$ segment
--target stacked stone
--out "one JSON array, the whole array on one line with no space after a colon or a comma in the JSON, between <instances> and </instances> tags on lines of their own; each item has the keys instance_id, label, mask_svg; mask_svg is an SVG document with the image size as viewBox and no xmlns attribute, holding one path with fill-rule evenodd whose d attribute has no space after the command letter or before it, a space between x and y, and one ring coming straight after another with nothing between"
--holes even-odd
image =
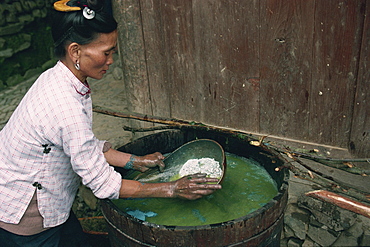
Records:
<instances>
[{"instance_id":1,"label":"stacked stone","mask_svg":"<svg viewBox=\"0 0 370 247\"><path fill-rule=\"evenodd\" d=\"M46 19L48 11L52 8L52 4L54 0L6 0L0 2L0 66L3 70L0 74L0 90L8 86L16 85L16 84L30 76L30 71L26 76L26 70L33 69L32 64L38 66L47 61L37 61L37 63L30 62L25 70L20 63L17 70L13 67L17 67L16 62L9 62L12 58L19 59L16 55L20 53L22 57L32 56L33 49L31 45L35 35L45 35L44 32L34 32L38 29L34 27ZM51 54L49 49L45 50L49 55L48 59L51 59ZM31 26L33 27L32 32L30 32L26 29ZM19 74L14 72L18 70Z\"/></svg>"},{"instance_id":2,"label":"stacked stone","mask_svg":"<svg viewBox=\"0 0 370 247\"><path fill-rule=\"evenodd\" d=\"M27 80L16 85L0 91L0 130L4 127L10 117L29 88L33 83L36 78L37 77L34 77Z\"/></svg>"},{"instance_id":3,"label":"stacked stone","mask_svg":"<svg viewBox=\"0 0 370 247\"><path fill-rule=\"evenodd\" d=\"M363 216L341 208L329 203L303 195L298 198L297 203L289 204L286 211L284 221L284 229L282 242L282 246L298 247L319 246L370 246L370 219Z\"/></svg>"}]
</instances>

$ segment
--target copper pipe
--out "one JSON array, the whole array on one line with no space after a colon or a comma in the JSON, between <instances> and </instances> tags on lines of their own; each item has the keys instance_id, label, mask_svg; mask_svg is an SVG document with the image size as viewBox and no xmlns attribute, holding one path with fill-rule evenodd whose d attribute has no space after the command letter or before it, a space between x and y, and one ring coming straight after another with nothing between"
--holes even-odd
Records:
<instances>
[{"instance_id":1,"label":"copper pipe","mask_svg":"<svg viewBox=\"0 0 370 247\"><path fill-rule=\"evenodd\" d=\"M337 194L335 193L323 190L315 190L317 191L313 191L305 193L306 196L308 196L322 200L326 202L328 202L338 206L342 208L362 215L366 217L370 218L370 208L369 206L365 204Z\"/></svg>"}]
</instances>

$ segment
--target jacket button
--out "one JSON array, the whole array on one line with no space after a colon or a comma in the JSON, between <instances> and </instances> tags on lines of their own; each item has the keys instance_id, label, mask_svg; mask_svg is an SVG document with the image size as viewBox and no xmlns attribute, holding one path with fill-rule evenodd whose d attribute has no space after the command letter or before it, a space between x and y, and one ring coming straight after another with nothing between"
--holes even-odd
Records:
<instances>
[{"instance_id":1,"label":"jacket button","mask_svg":"<svg viewBox=\"0 0 370 247\"><path fill-rule=\"evenodd\" d=\"M32 185L38 189L41 190L42 189L42 185L40 183L36 182L35 181Z\"/></svg>"},{"instance_id":2,"label":"jacket button","mask_svg":"<svg viewBox=\"0 0 370 247\"><path fill-rule=\"evenodd\" d=\"M44 148L43 153L48 154L51 150L51 148L48 148L48 144L43 144L42 147Z\"/></svg>"}]
</instances>

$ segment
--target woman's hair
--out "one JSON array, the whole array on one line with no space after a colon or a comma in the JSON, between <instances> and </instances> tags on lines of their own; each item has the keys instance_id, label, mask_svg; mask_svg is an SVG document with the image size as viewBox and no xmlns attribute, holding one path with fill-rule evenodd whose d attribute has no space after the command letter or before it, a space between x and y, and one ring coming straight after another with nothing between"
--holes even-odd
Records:
<instances>
[{"instance_id":1,"label":"woman's hair","mask_svg":"<svg viewBox=\"0 0 370 247\"><path fill-rule=\"evenodd\" d=\"M54 44L54 51L57 58L63 58L66 54L65 46L70 43L75 42L82 45L90 43L97 38L100 33L110 33L117 29L117 23L111 14L108 14L104 9L104 0L71 0L65 5L73 7L80 7L82 10L66 12L55 10L53 14L52 33ZM85 7L86 7L95 12L93 18L89 19L84 16L83 12Z\"/></svg>"}]
</instances>

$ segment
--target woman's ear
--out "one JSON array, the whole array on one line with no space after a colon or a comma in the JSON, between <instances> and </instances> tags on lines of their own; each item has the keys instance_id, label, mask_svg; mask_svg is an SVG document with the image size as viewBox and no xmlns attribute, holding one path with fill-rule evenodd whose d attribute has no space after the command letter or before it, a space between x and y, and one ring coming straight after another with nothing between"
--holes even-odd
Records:
<instances>
[{"instance_id":1,"label":"woman's ear","mask_svg":"<svg viewBox=\"0 0 370 247\"><path fill-rule=\"evenodd\" d=\"M67 52L68 56L72 61L74 63L75 63L79 60L80 56L80 51L81 53L80 46L78 43L74 42L70 44L69 44L67 48Z\"/></svg>"}]
</instances>

